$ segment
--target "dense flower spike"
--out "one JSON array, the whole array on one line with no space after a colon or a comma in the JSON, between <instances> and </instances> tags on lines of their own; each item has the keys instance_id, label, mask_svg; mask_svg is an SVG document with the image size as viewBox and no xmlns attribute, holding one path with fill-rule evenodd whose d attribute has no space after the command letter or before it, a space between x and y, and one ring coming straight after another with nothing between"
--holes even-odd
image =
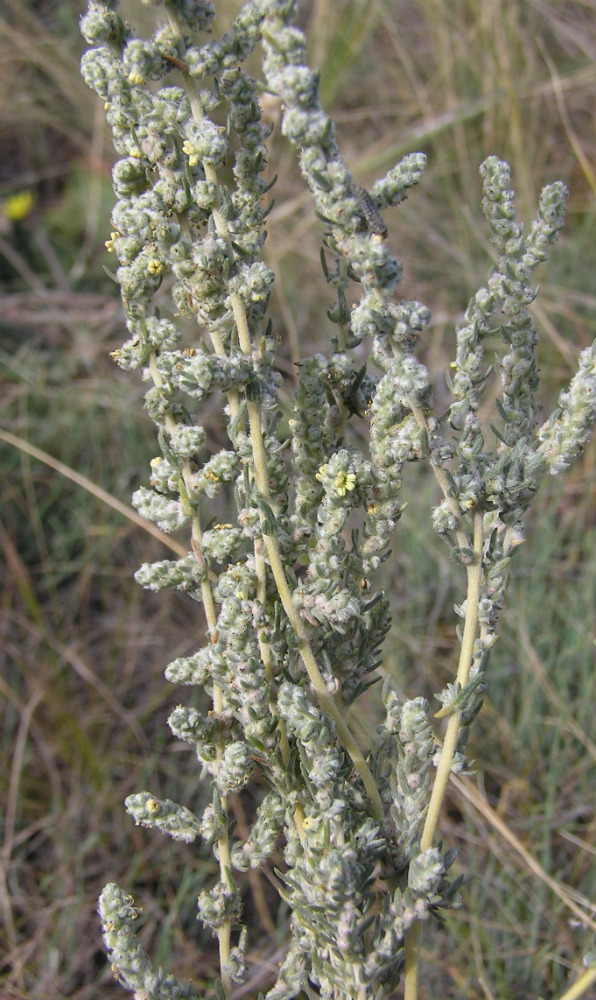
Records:
<instances>
[{"instance_id":1,"label":"dense flower spike","mask_svg":"<svg viewBox=\"0 0 596 1000\"><path fill-rule=\"evenodd\" d=\"M141 912L134 904L133 898L123 893L116 884L110 883L104 888L99 901L99 911L104 931L104 941L109 955L112 961L112 967L115 977L128 989L134 991L135 997L150 997L156 1000L199 1000L199 995L190 983L180 983L173 975L163 973L161 969L155 972L149 958L137 941L132 927Z\"/></svg>"},{"instance_id":2,"label":"dense flower spike","mask_svg":"<svg viewBox=\"0 0 596 1000\"><path fill-rule=\"evenodd\" d=\"M223 35L207 0L141 0L159 9L159 27L148 41L120 18L117 0L93 0L80 25L90 47L82 59L82 76L103 100L119 159L112 172L116 199L107 247L114 257L129 337L112 358L125 370L139 369L147 384L146 409L156 426L159 452L132 503L165 532L185 531L188 554L140 566L135 579L147 589L179 588L204 607L206 640L200 650L170 662L165 675L173 683L203 687L213 700L210 712L178 705L168 720L173 734L193 748L212 797L201 815L146 791L129 796L125 805L136 822L190 843L200 837L213 846L220 877L198 897L199 918L219 939L221 1000L248 976L250 937L243 925L238 873L265 866L276 851L284 858L277 884L290 913L288 950L266 1000L308 996L381 1000L396 988L405 962L407 1000L415 1000L419 926L431 914L460 900L446 876L453 858L433 843L448 774L464 769L468 728L478 711L513 552L523 540L523 519L543 473L558 473L582 452L596 422L596 354L589 348L554 414L539 428L537 333L529 308L536 293L530 282L562 225L566 190L561 183L544 188L537 219L527 233L516 217L509 167L493 156L482 165L484 208L498 258L485 286L472 296L459 330L450 384L453 396L445 424L434 415L431 378L415 352L431 318L423 303L395 297L403 269L392 253L387 210L399 204L423 177L425 156L411 153L368 188L356 183L338 148L333 124L319 102L318 74L307 65L305 36L294 24L296 0L248 0ZM447 727L442 746L433 734L425 699L400 700L389 685L376 746L363 753L349 726L347 708L377 679L382 645L390 624L389 603L373 577L388 554L403 507L399 493L410 462L430 461L443 495L431 517L468 584L457 613L462 619L458 676L437 695ZM316 210L326 227L321 259L332 297L328 348L301 360L289 415L280 401L277 335L266 318L274 275L264 260L269 127L258 103L264 88L282 101L282 133L294 146ZM154 970L132 931L138 911L117 886L109 884L99 900L106 945L120 981L140 998L196 997L194 989ZM256 779L261 788L247 837L237 837L228 818L228 801ZM485 390L495 379L486 351L499 359L498 419L486 426L479 418ZM262 42L264 83L251 77L244 62ZM219 436L200 424L206 406L222 416ZM222 523L212 516L217 496ZM364 349L376 371L361 363Z\"/></svg>"}]
</instances>

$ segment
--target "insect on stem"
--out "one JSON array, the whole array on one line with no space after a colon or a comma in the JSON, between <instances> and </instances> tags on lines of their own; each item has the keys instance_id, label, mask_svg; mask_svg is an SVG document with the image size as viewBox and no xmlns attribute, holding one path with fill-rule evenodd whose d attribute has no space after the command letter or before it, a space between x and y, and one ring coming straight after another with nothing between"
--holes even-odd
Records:
<instances>
[{"instance_id":1,"label":"insect on stem","mask_svg":"<svg viewBox=\"0 0 596 1000\"><path fill-rule=\"evenodd\" d=\"M388 235L388 228L378 209L372 196L363 186L356 185L355 190L359 200L361 215L370 231L385 240Z\"/></svg>"}]
</instances>

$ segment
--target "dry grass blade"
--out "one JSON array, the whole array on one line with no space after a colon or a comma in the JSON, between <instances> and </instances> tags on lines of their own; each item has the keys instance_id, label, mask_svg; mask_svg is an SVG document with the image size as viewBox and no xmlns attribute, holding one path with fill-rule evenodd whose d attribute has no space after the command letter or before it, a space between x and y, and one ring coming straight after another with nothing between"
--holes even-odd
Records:
<instances>
[{"instance_id":1,"label":"dry grass blade","mask_svg":"<svg viewBox=\"0 0 596 1000\"><path fill-rule=\"evenodd\" d=\"M87 478L45 452L19 437L5 430L0 430L0 439L40 461L90 493L167 546L171 551L183 557L188 553L185 548L155 526L149 522L145 521L134 509L124 504L115 498L109 493Z\"/></svg>"},{"instance_id":2,"label":"dry grass blade","mask_svg":"<svg viewBox=\"0 0 596 1000\"><path fill-rule=\"evenodd\" d=\"M493 828L514 850L521 859L529 872L544 883L585 926L596 932L596 920L585 911L596 912L596 906L575 890L550 876L527 849L523 845L519 839L489 804L469 779L451 774L451 783L461 796L475 808L489 823Z\"/></svg>"},{"instance_id":3,"label":"dry grass blade","mask_svg":"<svg viewBox=\"0 0 596 1000\"><path fill-rule=\"evenodd\" d=\"M522 620L519 624L519 633L522 643L524 653L539 685L545 693L555 710L557 718L569 729L582 745L591 758L596 762L596 744L576 721L573 716L573 712L567 707L552 683L549 679L543 664L532 643L526 622Z\"/></svg>"},{"instance_id":4,"label":"dry grass blade","mask_svg":"<svg viewBox=\"0 0 596 1000\"><path fill-rule=\"evenodd\" d=\"M16 740L14 745L4 820L4 837L0 857L2 879L0 891L0 906L11 950L16 949L18 938L12 907L7 875L12 853L18 805L19 790L24 758L25 747L33 714L43 697L43 690L38 690L32 694L22 712Z\"/></svg>"},{"instance_id":5,"label":"dry grass blade","mask_svg":"<svg viewBox=\"0 0 596 1000\"><path fill-rule=\"evenodd\" d=\"M567 136L583 172L584 176L594 195L596 195L596 175L584 151L582 143L571 121L565 100L564 91L560 76L552 59L545 49L543 44L539 42L540 48L551 75L553 90L560 115Z\"/></svg>"}]
</instances>

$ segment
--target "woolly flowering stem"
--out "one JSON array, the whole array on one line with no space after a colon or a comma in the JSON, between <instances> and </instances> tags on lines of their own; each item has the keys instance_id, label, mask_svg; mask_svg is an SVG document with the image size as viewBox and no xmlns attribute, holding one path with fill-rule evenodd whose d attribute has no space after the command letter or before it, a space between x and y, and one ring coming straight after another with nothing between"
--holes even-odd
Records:
<instances>
[{"instance_id":1,"label":"woolly flowering stem","mask_svg":"<svg viewBox=\"0 0 596 1000\"><path fill-rule=\"evenodd\" d=\"M295 606L285 574L278 547L274 543L271 536L266 535L265 540L273 574L284 609L298 640L298 648L321 707L329 714L335 723L340 741L348 752L364 784L370 799L375 819L382 820L384 813L383 805L377 784L363 755L345 720L344 714L328 691L311 649L306 629Z\"/></svg>"},{"instance_id":2,"label":"woolly flowering stem","mask_svg":"<svg viewBox=\"0 0 596 1000\"><path fill-rule=\"evenodd\" d=\"M456 680L461 689L467 684L474 657L474 645L478 628L478 611L482 574L483 516L479 513L473 516L473 550L471 563L467 567L467 582L466 615ZM433 785L420 843L421 853L431 848L448 782L461 728L461 712L456 710L450 714L444 739L439 764ZM417 920L405 934L405 946L406 962L404 982L405 987L404 1000L416 1000L420 951L421 922Z\"/></svg>"},{"instance_id":3,"label":"woolly flowering stem","mask_svg":"<svg viewBox=\"0 0 596 1000\"><path fill-rule=\"evenodd\" d=\"M461 526L461 519L462 513L442 464L436 455L431 454L430 459L433 472L454 520L455 526L455 534L460 548L466 548L469 544L468 537ZM418 425L429 436L429 425L423 410L412 401L410 401L410 407Z\"/></svg>"},{"instance_id":4,"label":"woolly flowering stem","mask_svg":"<svg viewBox=\"0 0 596 1000\"><path fill-rule=\"evenodd\" d=\"M265 498L269 500L269 488L266 457L262 437L258 404L253 401L246 401L253 447L255 472L258 489ZM245 306L239 296L232 292L230 296L240 348L246 357L251 357L252 347ZM254 544L255 562L257 581L257 597L264 608L266 604L267 580L262 540L257 539ZM201 122L204 118L204 112L198 87L187 71L182 69L184 81L194 121ZM216 229L227 245L229 257L234 257L230 231L217 203L213 208L213 217ZM267 678L273 689L274 673L270 647L261 630L259 636L259 647ZM175 12L168 7L168 18L177 38L180 52L184 54L185 44L182 29ZM280 747L283 761L286 765L291 755L283 721L278 724L280 735ZM202 161L206 180L219 191L217 171L213 163ZM238 391L232 390L227 393L232 420L237 417L241 405ZM225 356L225 349L221 338L216 330L210 329L210 337L217 355ZM214 687L214 709L218 711L216 701L221 704L221 691ZM302 810L297 806L295 821L300 831L302 823ZM226 851L226 858L229 859L229 846ZM225 954L222 958L222 970L225 959ZM272 701L271 706L273 712L275 707ZM227 932L229 944L229 926Z\"/></svg>"},{"instance_id":5,"label":"woolly flowering stem","mask_svg":"<svg viewBox=\"0 0 596 1000\"><path fill-rule=\"evenodd\" d=\"M219 945L220 970L222 987L226 997L230 996L233 982L227 969L230 956L232 919L227 917L217 929ZM221 824L218 840L218 854L221 879L233 892L234 887L230 877L232 867L231 862L229 837L226 825ZM206 578L201 584L202 599L208 628L210 632L216 627L217 617L212 587ZM193 549L197 560L201 563L202 532L199 514L193 511L191 527ZM216 714L221 714L223 707L222 691L219 686L213 685L213 709ZM155 385L159 388L164 383L152 354L150 361L150 370ZM187 495L191 494L191 471L189 461L184 461L182 469ZM168 413L165 422L167 428L172 434L176 428L176 420ZM223 746L220 740L217 747L217 756L219 761L223 756ZM221 796L221 809L226 814L227 806L225 796Z\"/></svg>"},{"instance_id":6,"label":"woolly flowering stem","mask_svg":"<svg viewBox=\"0 0 596 1000\"><path fill-rule=\"evenodd\" d=\"M224 995L229 998L232 988L232 981L229 969L231 946L232 916L224 918L216 929L218 939L221 983ZM232 866L227 823L220 823L217 844L221 883L228 886L232 893L235 887L231 876ZM203 603L209 632L213 633L218 622L212 588L206 579L201 585ZM193 118L197 122L203 121L204 114L198 88L184 69L183 76ZM181 53L184 48L183 30L176 12L172 6L166 5L168 21ZM201 562L202 534L198 512L194 513L191 524L193 547L197 559ZM224 238L231 253L229 232L219 209L214 205L213 216L218 234ZM222 691L219 685L213 684L213 712L219 716L224 708ZM211 163L203 162L206 181L217 185L217 172ZM183 466L183 474L187 495L191 495L190 466L188 460ZM218 740L216 747L216 771L223 758L224 748L223 740ZM155 384L160 385L160 376L152 356L150 368ZM220 811L226 816L228 810L226 796L220 795ZM165 426L171 431L175 430L176 421L168 413ZM219 354L224 352L218 342Z\"/></svg>"},{"instance_id":7,"label":"woolly flowering stem","mask_svg":"<svg viewBox=\"0 0 596 1000\"><path fill-rule=\"evenodd\" d=\"M144 998L155 1000L199 1000L199 996L190 983L181 984L173 975L165 975L160 968L155 972L150 960L137 940L132 926L142 911L135 906L133 897L126 895L114 882L105 886L100 896L98 909L102 924L105 945L112 960L112 970L116 978L128 989L134 991L134 995L137 1000Z\"/></svg>"},{"instance_id":8,"label":"woolly flowering stem","mask_svg":"<svg viewBox=\"0 0 596 1000\"><path fill-rule=\"evenodd\" d=\"M214 628L216 623L216 611L212 588L208 579L201 581L201 593L208 629ZM200 555L202 544L202 529L199 515L196 511L192 513L191 530L192 546L198 561L203 561ZM160 388L163 384L163 379L156 363L155 355L150 356L150 371L155 387ZM188 460L182 463L182 473L187 496L192 492L191 483L191 469ZM173 417L168 413L165 418L165 425L172 435L176 431L177 425ZM216 711L222 711L220 706Z\"/></svg>"},{"instance_id":9,"label":"woolly flowering stem","mask_svg":"<svg viewBox=\"0 0 596 1000\"><path fill-rule=\"evenodd\" d=\"M592 434L596 419L596 342L581 352L578 362L578 371L573 377L568 387L559 394L558 407L538 431L538 452L545 462L551 476L566 470L577 457L581 455Z\"/></svg>"},{"instance_id":10,"label":"woolly flowering stem","mask_svg":"<svg viewBox=\"0 0 596 1000\"><path fill-rule=\"evenodd\" d=\"M264 540L274 580L286 615L296 635L298 649L311 682L322 707L335 722L339 739L349 754L370 798L375 818L382 819L384 811L378 787L361 750L346 721L345 714L328 691L311 648L307 631L296 609L285 571L276 536L263 532ZM256 401L248 399L246 403L253 457L253 468L257 491L266 502L270 499L267 457L263 439L260 408ZM232 291L230 297L240 349L246 357L250 357L253 351L245 304L238 294ZM196 84L185 71L183 75L193 115L199 122L203 116L203 109ZM226 220L221 212L214 208L213 215L218 234L226 241L232 254L231 236ZM181 28L174 12L168 7L168 17L178 37L178 43L182 50L184 44ZM217 171L212 163L203 162L206 179L217 187ZM265 594L264 563L257 553L257 568L260 573L259 592ZM231 404L237 413L239 405L236 397ZM270 656L265 652L265 664L270 665ZM265 527L265 516L261 510L261 524Z\"/></svg>"},{"instance_id":11,"label":"woolly flowering stem","mask_svg":"<svg viewBox=\"0 0 596 1000\"><path fill-rule=\"evenodd\" d=\"M217 929L219 945L220 970L222 987L226 997L230 996L233 982L227 969L230 956L232 919L227 917ZM221 880L233 890L230 874L232 869L227 825L221 824L218 840L218 852ZM216 627L217 616L211 583L206 579L201 582L201 591L207 626L210 632ZM198 562L204 561L201 554L202 540L202 532L199 514L195 510L191 522L191 533L193 549ZM219 715L223 710L222 692L219 686L213 685L213 711ZM164 384L153 354L150 359L150 370L155 385L159 388ZM191 471L189 461L184 461L182 471L187 494L191 494ZM172 434L176 428L176 422L171 415L167 413L165 423L167 428ZM223 757L223 745L219 741L217 749L218 761ZM221 809L226 814L227 806L225 796L221 796Z\"/></svg>"},{"instance_id":12,"label":"woolly flowering stem","mask_svg":"<svg viewBox=\"0 0 596 1000\"><path fill-rule=\"evenodd\" d=\"M349 754L364 784L372 804L375 818L381 819L383 815L382 801L374 778L340 708L328 691L311 648L307 631L296 609L282 561L278 542L275 536L264 531L264 539L274 580L285 612L296 635L298 649L322 708L330 714L336 724L339 739ZM255 479L258 491L265 500L270 500L267 460L263 439L260 410L256 402L248 400L247 405L253 456ZM232 294L231 300L238 331L240 348L248 356L252 348L244 304L238 297ZM265 517L261 511L261 524L265 525Z\"/></svg>"}]
</instances>

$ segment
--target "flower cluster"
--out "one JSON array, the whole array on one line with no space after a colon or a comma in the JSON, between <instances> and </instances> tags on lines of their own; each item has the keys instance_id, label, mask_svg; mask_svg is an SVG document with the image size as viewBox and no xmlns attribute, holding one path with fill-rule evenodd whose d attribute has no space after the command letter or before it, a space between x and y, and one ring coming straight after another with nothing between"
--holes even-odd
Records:
<instances>
[{"instance_id":1,"label":"flower cluster","mask_svg":"<svg viewBox=\"0 0 596 1000\"><path fill-rule=\"evenodd\" d=\"M478 711L513 552L523 540L523 520L543 473L563 470L582 451L596 422L596 354L588 349L556 412L538 429L537 332L528 308L535 294L530 279L561 227L566 191L557 183L542 193L537 219L527 234L516 218L508 167L493 156L483 164L484 207L498 258L485 286L471 298L457 340L447 423L434 416L430 375L415 353L431 317L423 303L396 298L402 267L392 254L384 211L399 204L423 176L425 156L411 153L367 190L355 182L338 148L333 124L319 102L317 73L308 66L305 35L294 25L295 0L248 0L223 36L212 35L214 11L208 0L164 0L161 23L151 39L142 39L119 17L117 0L92 0L81 26L90 47L81 64L85 80L103 100L119 159L112 172L116 199L107 249L114 254L129 337L112 357L124 370L138 369L148 386L144 402L157 431L159 451L133 501L138 511L166 532L185 531L188 555L141 566L135 579L148 589L179 588L204 607L205 637L202 647L165 668L169 682L203 687L213 699L211 712L178 705L168 720L173 734L193 748L212 797L201 815L145 791L128 797L126 806L136 822L190 843L200 837L214 848L220 878L199 896L199 917L219 938L222 1000L248 975L249 936L243 922L238 874L264 865L278 851L280 893L290 910L288 950L266 1000L286 1000L298 996L383 998L396 988L405 962L408 981L415 983L419 926L432 912L459 903L457 885L446 878L454 856L433 844L439 808L450 771L464 769L468 728ZM429 704L421 697L402 702L387 684L376 745L362 750L351 729L347 708L378 678L382 645L390 625L389 603L376 576L389 551L402 510L400 491L409 462L430 462L442 494L431 520L459 565L468 590L455 612L463 619L458 676L437 695L447 727L443 748L431 729ZM268 136L258 98L262 87L245 68L246 58L262 43L264 86L283 101L282 132L294 146L318 215L325 222L322 270L334 297L328 349L301 360L289 415L281 403L276 334L266 316L274 275L263 259L268 204ZM139 997L195 997L194 990L153 969L131 930L136 913L132 900L111 883L100 897L105 941L120 980ZM260 789L249 832L240 838L229 819L229 799L249 786ZM485 428L479 405L494 373L484 358L488 342L500 363L499 420ZM218 451L204 425L217 412L229 445ZM352 351L365 341L373 372L368 371ZM216 496L222 522L212 519Z\"/></svg>"}]
</instances>

